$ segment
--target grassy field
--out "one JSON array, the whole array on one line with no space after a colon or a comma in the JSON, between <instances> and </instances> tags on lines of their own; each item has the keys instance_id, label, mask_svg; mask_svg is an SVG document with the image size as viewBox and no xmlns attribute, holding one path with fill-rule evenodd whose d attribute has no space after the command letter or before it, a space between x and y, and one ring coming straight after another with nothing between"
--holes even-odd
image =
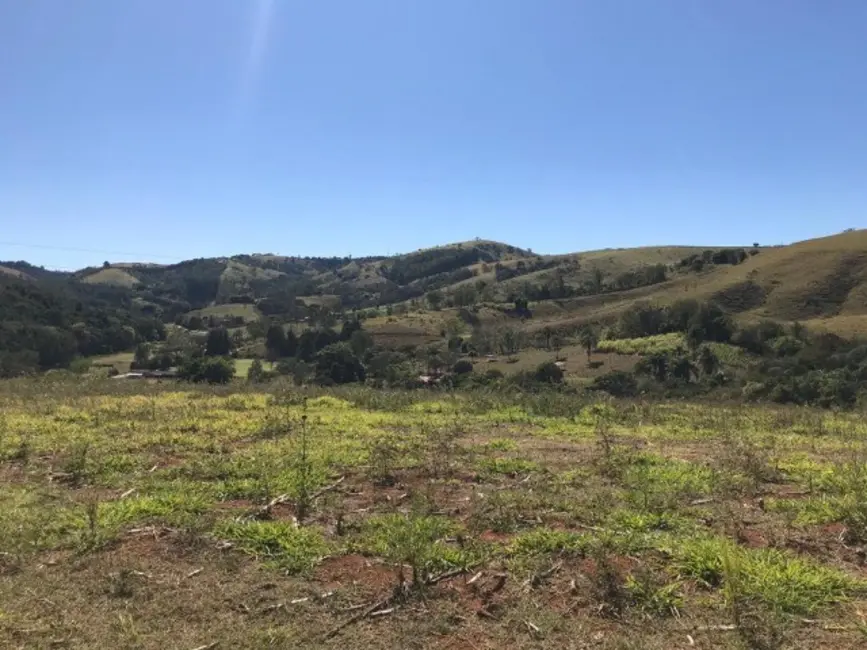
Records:
<instances>
[{"instance_id":1,"label":"grassy field","mask_svg":"<svg viewBox=\"0 0 867 650\"><path fill-rule=\"evenodd\" d=\"M863 648L867 640L867 582L863 546L867 540L867 425L862 417L806 410L679 403L586 402L570 395L443 394L274 388L268 392L92 382L8 381L0 387L0 647L19 648L505 648Z\"/></svg>"},{"instance_id":2,"label":"grassy field","mask_svg":"<svg viewBox=\"0 0 867 650\"><path fill-rule=\"evenodd\" d=\"M224 304L222 305L216 305L189 312L190 316L196 315L205 318L212 316L217 318L236 317L242 317L248 322L259 320L261 315L254 305L248 304Z\"/></svg>"},{"instance_id":3,"label":"grassy field","mask_svg":"<svg viewBox=\"0 0 867 650\"><path fill-rule=\"evenodd\" d=\"M560 360L567 380L580 380L593 378L614 370L631 371L640 357L630 354L613 354L600 350L591 354L590 365L584 348L576 344L560 348L556 351L533 348L523 350L514 356L499 355L490 360L482 357L474 359L475 369L479 372L495 369L507 374L523 371L535 370L541 363Z\"/></svg>"},{"instance_id":4,"label":"grassy field","mask_svg":"<svg viewBox=\"0 0 867 650\"><path fill-rule=\"evenodd\" d=\"M120 268L106 268L86 276L82 281L89 284L104 284L128 288L134 287L139 284L139 280L126 271Z\"/></svg>"},{"instance_id":5,"label":"grassy field","mask_svg":"<svg viewBox=\"0 0 867 650\"><path fill-rule=\"evenodd\" d=\"M111 366L115 368L120 372L124 373L130 371L130 365L134 359L134 352L122 352L109 355L103 355L90 357L90 361L97 366Z\"/></svg>"}]
</instances>

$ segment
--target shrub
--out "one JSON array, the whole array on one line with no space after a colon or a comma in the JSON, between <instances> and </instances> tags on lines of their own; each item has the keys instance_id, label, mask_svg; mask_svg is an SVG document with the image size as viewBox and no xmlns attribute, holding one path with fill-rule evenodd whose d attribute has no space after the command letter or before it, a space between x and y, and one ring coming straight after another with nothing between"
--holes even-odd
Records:
<instances>
[{"instance_id":1,"label":"shrub","mask_svg":"<svg viewBox=\"0 0 867 650\"><path fill-rule=\"evenodd\" d=\"M418 589L422 589L434 572L450 568L463 561L460 551L447 547L442 540L455 531L453 524L444 518L418 515L391 514L370 518L364 524L362 537L358 542L360 550L382 556L396 565L398 576L398 585L402 587L406 584L404 567L409 566L411 570L411 585Z\"/></svg>"},{"instance_id":2,"label":"shrub","mask_svg":"<svg viewBox=\"0 0 867 650\"><path fill-rule=\"evenodd\" d=\"M294 523L286 521L255 521L247 522L226 521L216 527L215 536L233 541L238 549L262 559L290 573L300 573L310 570L320 558L327 554L328 548L320 532L314 529L296 527Z\"/></svg>"},{"instance_id":3,"label":"shrub","mask_svg":"<svg viewBox=\"0 0 867 650\"><path fill-rule=\"evenodd\" d=\"M348 343L342 342L329 345L320 351L316 357L316 378L320 383L329 384L340 384L363 381L366 375L366 371L364 366Z\"/></svg>"},{"instance_id":4,"label":"shrub","mask_svg":"<svg viewBox=\"0 0 867 650\"><path fill-rule=\"evenodd\" d=\"M206 358L192 358L185 361L181 366L178 373L179 378L189 381L200 383L223 384L230 382L235 373L235 365L232 359L221 357L210 357Z\"/></svg>"},{"instance_id":5,"label":"shrub","mask_svg":"<svg viewBox=\"0 0 867 650\"><path fill-rule=\"evenodd\" d=\"M460 360L454 364L453 369L454 374L465 374L472 373L474 367L471 361L465 360Z\"/></svg>"},{"instance_id":6,"label":"shrub","mask_svg":"<svg viewBox=\"0 0 867 650\"><path fill-rule=\"evenodd\" d=\"M638 391L638 385L636 379L632 374L622 371L612 371L596 378L588 387L589 390L600 390L606 392L615 397L627 397L636 395Z\"/></svg>"},{"instance_id":7,"label":"shrub","mask_svg":"<svg viewBox=\"0 0 867 650\"><path fill-rule=\"evenodd\" d=\"M267 379L267 374L260 359L254 359L254 360L247 372L247 378L250 383L261 383Z\"/></svg>"},{"instance_id":8,"label":"shrub","mask_svg":"<svg viewBox=\"0 0 867 650\"><path fill-rule=\"evenodd\" d=\"M535 369L534 378L537 382L543 383L556 384L562 383L564 375L563 371L555 362L549 361L541 364Z\"/></svg>"}]
</instances>

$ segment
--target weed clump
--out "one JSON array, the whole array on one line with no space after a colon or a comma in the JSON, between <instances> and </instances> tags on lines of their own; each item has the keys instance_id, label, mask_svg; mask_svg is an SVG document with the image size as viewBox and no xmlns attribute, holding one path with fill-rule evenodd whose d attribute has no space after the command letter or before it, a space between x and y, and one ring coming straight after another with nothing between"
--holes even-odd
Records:
<instances>
[{"instance_id":1,"label":"weed clump","mask_svg":"<svg viewBox=\"0 0 867 650\"><path fill-rule=\"evenodd\" d=\"M223 521L216 526L214 534L217 538L230 541L239 549L289 574L303 573L313 568L320 559L328 553L329 548L319 531L310 527L301 528L289 521Z\"/></svg>"}]
</instances>

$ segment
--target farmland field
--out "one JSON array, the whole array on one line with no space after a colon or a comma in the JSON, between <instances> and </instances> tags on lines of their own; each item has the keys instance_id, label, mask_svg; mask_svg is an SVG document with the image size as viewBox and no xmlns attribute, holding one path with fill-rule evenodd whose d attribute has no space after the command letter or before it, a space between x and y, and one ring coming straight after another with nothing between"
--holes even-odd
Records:
<instances>
[{"instance_id":1,"label":"farmland field","mask_svg":"<svg viewBox=\"0 0 867 650\"><path fill-rule=\"evenodd\" d=\"M17 380L0 383L0 648L506 648L863 648L867 642L867 464L867 424L861 416L804 409L677 402L661 403L597 401L555 393L527 394L387 392L368 389L207 388L98 381Z\"/></svg>"}]
</instances>

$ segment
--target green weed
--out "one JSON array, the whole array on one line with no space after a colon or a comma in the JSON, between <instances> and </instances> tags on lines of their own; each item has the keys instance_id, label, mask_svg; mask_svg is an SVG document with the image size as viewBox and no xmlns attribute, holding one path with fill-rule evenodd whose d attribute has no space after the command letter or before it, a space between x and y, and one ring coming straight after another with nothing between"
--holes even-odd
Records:
<instances>
[{"instance_id":1,"label":"green weed","mask_svg":"<svg viewBox=\"0 0 867 650\"><path fill-rule=\"evenodd\" d=\"M777 611L790 614L811 615L829 606L846 600L850 595L863 589L864 585L841 572L794 556L775 549L743 549L723 538L694 538L679 541L672 550L676 566L684 577L696 579L709 586L724 585L726 574L726 562L737 566L738 592L742 597L758 599L767 606Z\"/></svg>"},{"instance_id":2,"label":"green weed","mask_svg":"<svg viewBox=\"0 0 867 650\"><path fill-rule=\"evenodd\" d=\"M676 616L683 605L683 598L681 594L682 583L678 582L668 582L661 580L649 570L642 570L629 575L626 580L625 588L633 605L649 616L660 617Z\"/></svg>"},{"instance_id":3,"label":"green weed","mask_svg":"<svg viewBox=\"0 0 867 650\"><path fill-rule=\"evenodd\" d=\"M588 536L565 530L558 530L540 527L524 532L512 539L507 548L507 554L514 556L528 556L552 554L563 554L584 555L590 547L592 542Z\"/></svg>"},{"instance_id":4,"label":"green weed","mask_svg":"<svg viewBox=\"0 0 867 650\"><path fill-rule=\"evenodd\" d=\"M354 546L363 552L383 557L396 566L397 581L399 586L407 584L403 566L409 566L411 571L411 586L421 589L435 572L468 565L470 555L463 549L446 543L445 539L456 532L455 525L447 519L432 516L392 514L372 517L363 523L360 535L354 542Z\"/></svg>"},{"instance_id":5,"label":"green weed","mask_svg":"<svg viewBox=\"0 0 867 650\"><path fill-rule=\"evenodd\" d=\"M237 548L289 574L303 573L312 569L319 560L328 553L329 548L320 531L307 527L297 527L293 522L279 521L224 521L217 524L214 533L215 537L233 542Z\"/></svg>"},{"instance_id":6,"label":"green weed","mask_svg":"<svg viewBox=\"0 0 867 650\"><path fill-rule=\"evenodd\" d=\"M478 465L480 470L486 473L504 475L512 477L533 472L540 471L540 466L535 462L530 460L519 458L491 458L489 459L483 459Z\"/></svg>"}]
</instances>

